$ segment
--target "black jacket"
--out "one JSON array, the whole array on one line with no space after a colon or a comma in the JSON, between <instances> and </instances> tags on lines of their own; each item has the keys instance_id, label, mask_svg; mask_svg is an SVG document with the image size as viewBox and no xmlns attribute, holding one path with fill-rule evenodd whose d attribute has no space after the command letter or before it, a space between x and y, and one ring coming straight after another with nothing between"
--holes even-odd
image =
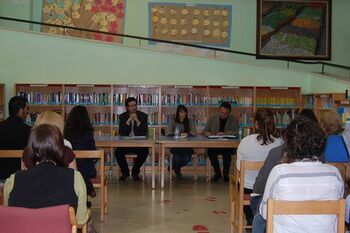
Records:
<instances>
[{"instance_id":1,"label":"black jacket","mask_svg":"<svg viewBox=\"0 0 350 233\"><path fill-rule=\"evenodd\" d=\"M134 128L134 132L135 136L146 136L148 133L148 115L140 111L137 111L137 117L141 123L138 127L135 123ZM128 112L125 112L121 114L119 118L119 135L122 136L129 136L129 135L131 131L131 124L129 125L126 124L127 120L128 120L130 115Z\"/></svg>"},{"instance_id":2,"label":"black jacket","mask_svg":"<svg viewBox=\"0 0 350 233\"><path fill-rule=\"evenodd\" d=\"M21 118L17 116L11 116L7 118L7 119L0 123L0 150L20 150L24 149L28 142L29 133L31 129L30 125L25 124ZM20 159L9 158L0 159L0 179L6 179L12 174L21 169L21 163Z\"/></svg>"}]
</instances>

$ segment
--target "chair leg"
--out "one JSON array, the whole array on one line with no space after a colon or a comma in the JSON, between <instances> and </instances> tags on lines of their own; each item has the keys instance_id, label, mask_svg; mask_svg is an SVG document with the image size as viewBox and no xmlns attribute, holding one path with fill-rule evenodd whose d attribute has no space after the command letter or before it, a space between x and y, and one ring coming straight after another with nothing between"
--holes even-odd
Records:
<instances>
[{"instance_id":1,"label":"chair leg","mask_svg":"<svg viewBox=\"0 0 350 233\"><path fill-rule=\"evenodd\" d=\"M193 157L193 161L194 175L194 180L197 180L198 164L198 159L196 154L194 154Z\"/></svg>"},{"instance_id":2,"label":"chair leg","mask_svg":"<svg viewBox=\"0 0 350 233\"><path fill-rule=\"evenodd\" d=\"M173 164L172 163L172 158L173 156L170 152L169 157L169 167L170 165L169 174L169 178L171 182L172 179L172 168Z\"/></svg>"},{"instance_id":3,"label":"chair leg","mask_svg":"<svg viewBox=\"0 0 350 233\"><path fill-rule=\"evenodd\" d=\"M207 181L210 181L211 177L211 164L209 158L206 158L207 173Z\"/></svg>"},{"instance_id":4,"label":"chair leg","mask_svg":"<svg viewBox=\"0 0 350 233\"><path fill-rule=\"evenodd\" d=\"M104 214L108 213L107 212L108 197L108 187L106 182L105 186L104 197Z\"/></svg>"}]
</instances>

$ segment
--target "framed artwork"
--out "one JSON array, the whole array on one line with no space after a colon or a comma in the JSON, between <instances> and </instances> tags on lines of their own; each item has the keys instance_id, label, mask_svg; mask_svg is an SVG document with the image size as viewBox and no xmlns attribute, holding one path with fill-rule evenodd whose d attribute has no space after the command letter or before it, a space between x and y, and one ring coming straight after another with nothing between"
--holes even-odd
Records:
<instances>
[{"instance_id":1,"label":"framed artwork","mask_svg":"<svg viewBox=\"0 0 350 233\"><path fill-rule=\"evenodd\" d=\"M257 33L256 50L257 58L271 58L294 59L331 60L331 0L257 0Z\"/></svg>"},{"instance_id":2,"label":"framed artwork","mask_svg":"<svg viewBox=\"0 0 350 233\"><path fill-rule=\"evenodd\" d=\"M87 29L90 29L98 31L123 34L124 27L126 4L126 0L50 0L43 0L42 13L42 22L58 25L62 25ZM100 33L96 33L56 27L42 26L41 31L43 32L60 35L65 35L74 37L78 37L86 39L99 40L114 43L122 43L123 39L122 37L109 35Z\"/></svg>"}]
</instances>

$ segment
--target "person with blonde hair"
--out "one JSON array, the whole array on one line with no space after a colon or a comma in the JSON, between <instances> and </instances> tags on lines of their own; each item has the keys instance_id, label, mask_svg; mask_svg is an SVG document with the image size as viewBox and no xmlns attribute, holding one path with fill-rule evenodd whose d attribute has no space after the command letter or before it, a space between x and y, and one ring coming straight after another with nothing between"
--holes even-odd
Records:
<instances>
[{"instance_id":1,"label":"person with blonde hair","mask_svg":"<svg viewBox=\"0 0 350 233\"><path fill-rule=\"evenodd\" d=\"M349 155L343 138L341 134L344 128L339 115L335 112L330 110L328 111L323 111L320 115L319 121L320 125L324 132L327 138L326 148L324 153L326 162L336 162L341 163L349 161Z\"/></svg>"},{"instance_id":2,"label":"person with blonde hair","mask_svg":"<svg viewBox=\"0 0 350 233\"><path fill-rule=\"evenodd\" d=\"M60 131L63 135L64 125L64 121L63 117L59 114L53 111L47 111L42 113L37 117L37 118L35 122L34 127L36 127L43 124L48 124L53 125L59 128ZM72 150L72 146L70 142L68 140L64 139L64 157L63 155L64 165L67 167L77 170L77 166L75 156L73 151ZM32 158L28 152L28 147L26 147L23 152L23 154L22 159L25 167L28 168L35 166L35 158Z\"/></svg>"}]
</instances>

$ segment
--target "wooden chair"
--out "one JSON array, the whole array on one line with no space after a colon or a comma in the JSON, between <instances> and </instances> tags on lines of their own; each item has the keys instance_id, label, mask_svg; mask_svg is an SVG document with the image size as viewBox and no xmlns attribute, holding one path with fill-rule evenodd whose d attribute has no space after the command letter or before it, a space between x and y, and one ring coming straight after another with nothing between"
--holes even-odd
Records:
<instances>
[{"instance_id":1,"label":"wooden chair","mask_svg":"<svg viewBox=\"0 0 350 233\"><path fill-rule=\"evenodd\" d=\"M344 197L346 197L349 193L349 186L347 181L349 177L347 176L349 175L348 173L350 172L348 168L349 164L350 163L326 163L328 164L337 167L343 179L344 183Z\"/></svg>"},{"instance_id":2,"label":"wooden chair","mask_svg":"<svg viewBox=\"0 0 350 233\"><path fill-rule=\"evenodd\" d=\"M337 215L338 224L337 227L337 233L345 233L345 200L341 199L333 201L287 201L275 200L269 199L268 201L266 233L273 233L274 215Z\"/></svg>"},{"instance_id":3,"label":"wooden chair","mask_svg":"<svg viewBox=\"0 0 350 233\"><path fill-rule=\"evenodd\" d=\"M0 158L22 158L23 150L0 150ZM23 162L21 159L21 169L25 169L23 168L25 167Z\"/></svg>"},{"instance_id":4,"label":"wooden chair","mask_svg":"<svg viewBox=\"0 0 350 233\"><path fill-rule=\"evenodd\" d=\"M95 208L100 208L100 221L103 222L104 220L104 216L107 212L108 195L107 190L107 178L105 174L104 166L104 151L102 150L75 150L74 153L77 159L98 159L99 161L99 171L98 176L94 179L92 180L94 189L95 188L99 188L100 190L100 205Z\"/></svg>"},{"instance_id":5,"label":"wooden chair","mask_svg":"<svg viewBox=\"0 0 350 233\"><path fill-rule=\"evenodd\" d=\"M34 232L39 233L43 232L60 233L77 233L77 229L82 229L83 233L87 233L87 224L81 225L77 224L74 208L70 207L67 205L56 206L36 209L25 208L19 207L0 207L0 216L1 222L0 230L1 232L14 233L20 232L23 233L29 233ZM91 212L89 212L89 217L91 217Z\"/></svg>"},{"instance_id":6,"label":"wooden chair","mask_svg":"<svg viewBox=\"0 0 350 233\"><path fill-rule=\"evenodd\" d=\"M246 171L259 171L263 165L265 161L252 162L254 161L246 161L242 160L240 164L240 171L236 170L234 175L230 175L230 187L229 185L231 204L231 225L230 223L231 233L236 232L243 233L243 229L247 229L252 228L252 226L243 224L244 218L243 207L250 205L250 194L244 194L244 183L245 185L244 179Z\"/></svg>"}]
</instances>

